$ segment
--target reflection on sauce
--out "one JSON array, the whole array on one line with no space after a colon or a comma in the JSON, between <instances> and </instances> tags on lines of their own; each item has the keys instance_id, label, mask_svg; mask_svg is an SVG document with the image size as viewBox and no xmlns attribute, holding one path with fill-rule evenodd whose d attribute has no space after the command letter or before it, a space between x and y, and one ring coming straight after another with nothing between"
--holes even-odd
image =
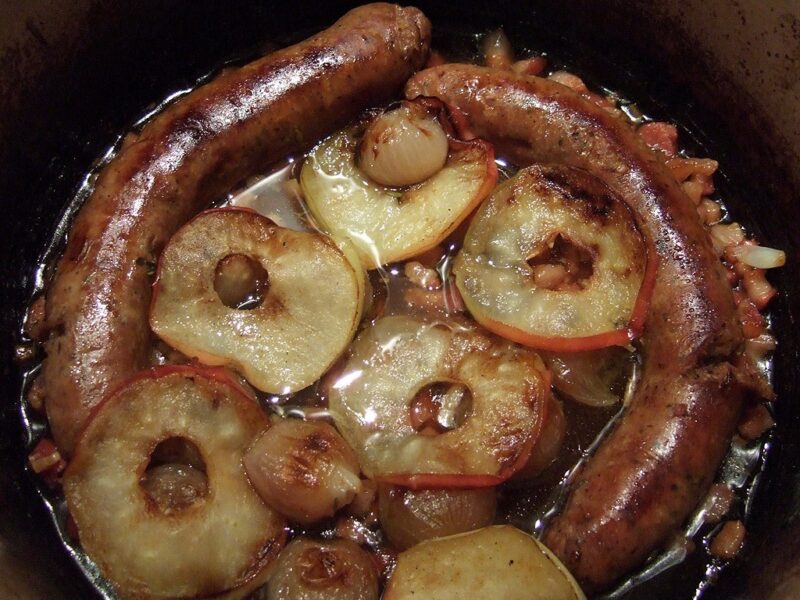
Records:
<instances>
[{"instance_id":1,"label":"reflection on sauce","mask_svg":"<svg viewBox=\"0 0 800 600\"><path fill-rule=\"evenodd\" d=\"M535 524L541 524L557 500L559 490L564 487L567 475L592 445L600 432L619 410L620 405L601 408L590 407L568 400L563 403L568 425L564 444L556 461L532 481L508 483L501 487L499 498L498 522L509 523L528 531L535 529ZM297 162L292 158L275 166L271 174L250 180L248 187L231 195L225 204L254 209L281 226L304 231L316 230L303 203L301 193L293 178ZM331 420L326 408L325 387L332 382L327 375L319 382L295 394L280 396L261 394L261 400L265 408L279 416ZM406 292L416 286L405 277L402 264L391 264L376 270L370 279L373 286L383 286L375 292L385 298L382 311L374 317L396 315L425 316L425 311L406 302ZM452 280L450 274L453 259L459 248L458 242L451 238L442 244L443 254L436 267L444 288L436 292L447 297ZM501 158L496 161L502 179L512 176L518 169ZM347 377L346 373L337 372L335 378Z\"/></svg>"},{"instance_id":2,"label":"reflection on sauce","mask_svg":"<svg viewBox=\"0 0 800 600\"><path fill-rule=\"evenodd\" d=\"M509 522L527 531L540 531L548 515L558 503L568 477L574 466L592 447L599 433L611 422L620 407L592 408L565 399L564 408L568 425L565 442L558 459L533 481L505 483L499 490L498 522ZM706 523L701 509L690 520L684 535L677 535L673 544L649 563L641 572L633 575L606 597L647 598L648 594L646 581L659 575L654 584L670 586L670 567L682 562L694 562L688 569L674 570L678 577L689 577L698 584L697 595L710 586L725 566L725 562L709 559L701 552L692 552L692 537L698 542L706 540L714 527ZM292 157L276 165L270 173L249 180L244 188L232 194L222 203L254 209L283 227L304 231L315 229L299 195L299 189L293 177L300 160ZM736 494L730 516L746 520L765 454L769 448L769 442L735 442L720 470L719 480L730 486ZM281 396L260 396L264 406L275 415L330 420L326 407L325 386L341 374L334 369L323 380L293 395ZM40 485L40 493L64 542L89 578L110 598L113 593L94 564L84 553L70 529L63 498ZM419 314L405 302L405 293L412 285L404 275L402 265L390 265L375 271L369 280L386 302L377 314ZM36 274L36 295L44 289L47 266L57 256L60 240L64 237L70 217L84 201L93 183L93 173L89 173L58 229L55 238ZM47 427L44 417L29 406L23 396L19 400L28 443L42 436ZM445 285L441 293L447 294L451 261L458 249L457 242L444 243L445 252L436 269ZM639 123L647 121L636 105L619 98L621 109L632 122ZM383 556L388 556L381 545L381 536L360 524L366 543ZM449 53L470 60L474 40L469 36L454 35L454 39L471 50ZM497 164L501 181L517 172L515 166L499 158ZM336 524L329 521L310 532L332 538L336 532ZM29 389L40 367L34 365L25 375L24 393ZM170 98L142 120L160 111ZM100 166L114 154L113 148ZM563 67L551 61L554 67Z\"/></svg>"},{"instance_id":3,"label":"reflection on sauce","mask_svg":"<svg viewBox=\"0 0 800 600\"><path fill-rule=\"evenodd\" d=\"M310 219L300 198L300 192L295 179L293 179L296 162L295 157L291 157L277 164L272 172L262 177L254 177L250 179L246 188L230 195L227 205L249 208L258 212L270 219L279 226L299 231L311 231L315 229L310 223Z\"/></svg>"},{"instance_id":4,"label":"reflection on sauce","mask_svg":"<svg viewBox=\"0 0 800 600\"><path fill-rule=\"evenodd\" d=\"M596 446L622 410L622 403L601 407L592 407L565 398L563 403L567 424L566 436L558 459L533 480L507 482L498 488L497 523L508 523L539 535L551 516L558 510L565 497L571 474ZM227 204L250 208L268 217L280 226L303 231L317 230L304 204L299 186L294 178L300 162L293 157L273 167L271 174L250 180L247 187L229 196ZM701 507L692 517L683 533L677 532L672 542L640 571L632 575L603 598L638 597L645 588L643 584L684 561L705 562L705 573L697 592L713 584L725 563L708 559L700 552L695 551L695 541L709 536L712 529ZM348 376L334 368L321 381L293 395L281 396L260 396L265 408L280 417L332 420L327 410L325 388L339 378ZM392 315L425 315L423 310L408 303L406 292L417 287L405 277L403 264L390 264L373 271L370 277L375 296L381 298L381 309L371 319ZM728 485L741 496L749 495L754 473L759 467L764 448L761 444L752 443L746 446L734 444L721 469L720 481ZM457 232L442 244L443 253L435 267L444 286L437 292L448 298L452 260L460 248ZM498 157L497 162L500 181L513 176L518 167ZM737 497L730 515L745 516L748 511ZM331 525L323 525L321 529L304 530L295 532L332 535ZM383 553L379 536L372 535L371 547Z\"/></svg>"}]
</instances>

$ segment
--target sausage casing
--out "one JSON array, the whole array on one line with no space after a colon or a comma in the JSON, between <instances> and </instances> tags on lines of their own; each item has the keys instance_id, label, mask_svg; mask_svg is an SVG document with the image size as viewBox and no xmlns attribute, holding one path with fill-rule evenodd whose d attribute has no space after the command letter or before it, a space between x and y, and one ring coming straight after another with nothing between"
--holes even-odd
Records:
<instances>
[{"instance_id":1,"label":"sausage casing","mask_svg":"<svg viewBox=\"0 0 800 600\"><path fill-rule=\"evenodd\" d=\"M292 152L298 151L345 123L361 110L392 98L412 72L423 65L429 51L430 23L419 10L388 4L372 4L352 10L330 28L305 41L221 75L172 104L124 142L117 156L99 173L93 192L73 223L64 252L46 296L46 315L51 334L45 345L47 353L42 374L46 394L45 405L54 438L62 449L69 452L91 409L128 375L150 364L151 334L147 321L152 266L169 237L180 225L247 177Z\"/></svg>"},{"instance_id":2,"label":"sausage casing","mask_svg":"<svg viewBox=\"0 0 800 600\"><path fill-rule=\"evenodd\" d=\"M587 590L604 589L641 562L676 530L700 501L727 450L742 407L745 377L735 365L743 340L729 283L693 206L659 158L640 141L630 125L554 81L470 65L444 65L420 72L407 83L407 97L436 96L462 114L472 132L495 143L498 155L507 156L521 164L556 163L584 169L599 177L628 203L658 265L654 288L642 342L643 374L629 407L612 432L574 477L568 500L545 533L545 543L561 558Z\"/></svg>"}]
</instances>

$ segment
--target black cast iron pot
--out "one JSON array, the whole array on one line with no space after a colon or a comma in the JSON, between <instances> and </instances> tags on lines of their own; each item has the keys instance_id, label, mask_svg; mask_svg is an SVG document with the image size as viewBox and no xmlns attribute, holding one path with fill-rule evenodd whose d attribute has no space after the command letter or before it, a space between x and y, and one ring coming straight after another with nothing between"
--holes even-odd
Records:
<instances>
[{"instance_id":1,"label":"black cast iron pot","mask_svg":"<svg viewBox=\"0 0 800 600\"><path fill-rule=\"evenodd\" d=\"M800 598L800 441L797 369L800 340L800 197L800 7L795 0L682 0L674 2L631 0L496 1L492 2L418 2L433 21L441 43L503 24L515 45L550 52L593 80L623 92L656 117L672 119L686 127L683 138L721 163L723 193L735 216L766 244L787 250L788 265L770 278L782 292L772 305L773 325L780 342L775 367L778 425L752 507L745 551L703 598ZM0 598L92 598L97 594L63 548L25 463L26 453L19 406L21 375L12 358L24 310L36 282L36 264L55 232L60 216L92 162L151 105L230 59L238 59L295 40L331 22L353 3L335 1L319 6L311 2L148 0L129 2L110 0L0 0L0 280L2 333L0 509ZM703 572L688 564L673 569L630 595L637 598L691 599Z\"/></svg>"}]
</instances>

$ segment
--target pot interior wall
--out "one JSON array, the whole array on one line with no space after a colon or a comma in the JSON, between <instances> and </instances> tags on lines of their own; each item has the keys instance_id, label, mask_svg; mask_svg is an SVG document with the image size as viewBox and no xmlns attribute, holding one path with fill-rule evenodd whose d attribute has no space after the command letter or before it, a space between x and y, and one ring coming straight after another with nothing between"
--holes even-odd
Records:
<instances>
[{"instance_id":1,"label":"pot interior wall","mask_svg":"<svg viewBox=\"0 0 800 600\"><path fill-rule=\"evenodd\" d=\"M0 472L0 506L6 517L0 521L0 589L6 597L90 598L90 589L59 544L30 478L24 472L25 453L17 400L21 378L11 359L24 307L36 282L35 264L57 226L60 214L91 164L151 104L190 84L225 60L276 47L334 20L350 2L308 3L305 11L295 3L180 1L124 3L107 0L54 1L34 0L26 3L0 2L0 201L4 215L0 221L2 313L2 468ZM783 293L774 303L773 317L781 348L775 363L779 427L754 510L745 557L727 572L709 598L764 597L789 575L800 554L798 509L800 505L800 447L791 434L800 420L800 407L795 405L799 330L794 324L800 313L798 260L800 208L793 197L800 181L800 109L796 76L800 50L800 12L792 2L705 2L701 0L671 3L576 0L572 2L419 2L439 31L482 31L502 24L517 44L551 52L591 78L636 99L656 117L676 119L693 133L692 143L722 163L724 192L734 214L768 244L787 250L790 264L772 280ZM655 598L692 597L697 574L687 566L667 576L670 592L644 588L636 596Z\"/></svg>"}]
</instances>

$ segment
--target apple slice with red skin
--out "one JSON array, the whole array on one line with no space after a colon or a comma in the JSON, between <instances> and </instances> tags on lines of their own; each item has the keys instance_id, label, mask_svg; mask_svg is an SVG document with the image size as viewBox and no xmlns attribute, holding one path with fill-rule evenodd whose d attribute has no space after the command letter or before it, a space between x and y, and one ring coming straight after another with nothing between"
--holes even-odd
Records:
<instances>
[{"instance_id":1,"label":"apple slice with red skin","mask_svg":"<svg viewBox=\"0 0 800 600\"><path fill-rule=\"evenodd\" d=\"M539 357L534 353L461 324L424 321L413 317L385 317L361 334L351 347L341 377L330 386L329 409L339 430L357 453L364 473L372 479L414 489L482 487L496 485L507 479L526 462L542 428L549 394L549 377ZM468 390L463 422L438 434L416 430L411 416L413 403L420 393L432 385L441 383L460 384ZM450 406L449 411L458 412L459 407Z\"/></svg>"},{"instance_id":2,"label":"apple slice with red skin","mask_svg":"<svg viewBox=\"0 0 800 600\"><path fill-rule=\"evenodd\" d=\"M76 445L75 453L64 476L64 489L70 514L76 522L82 546L123 597L204 597L227 592L232 597L258 583L285 541L284 519L262 501L249 482L242 463L242 455L254 438L269 427L269 420L254 398L226 370L183 366L163 366L138 373L114 391L95 408ZM187 506L166 512L151 498L142 482L156 448L164 441L186 440L198 449L209 482L206 491Z\"/></svg>"},{"instance_id":3,"label":"apple slice with red skin","mask_svg":"<svg viewBox=\"0 0 800 600\"><path fill-rule=\"evenodd\" d=\"M599 180L585 171L568 167L535 165L522 170L497 188L478 210L470 225L463 246L454 263L456 283L468 309L475 319L488 329L508 339L531 347L556 351L590 350L613 345L627 345L641 333L652 292L656 268L655 251L646 244L636 226L630 209ZM546 282L548 271L559 274L554 281Z\"/></svg>"},{"instance_id":4,"label":"apple slice with red skin","mask_svg":"<svg viewBox=\"0 0 800 600\"><path fill-rule=\"evenodd\" d=\"M448 136L449 150L445 166L432 176L418 184L398 189L385 187L372 181L359 169L357 157L361 138L369 123L366 119L327 138L310 152L301 170L300 181L307 205L316 223L335 238L349 239L357 246L364 265L370 268L416 256L437 245L449 235L470 215L496 184L497 174L493 146L484 140L476 139L467 142L456 138L446 109L440 101L428 97L404 102L436 115Z\"/></svg>"},{"instance_id":5,"label":"apple slice with red skin","mask_svg":"<svg viewBox=\"0 0 800 600\"><path fill-rule=\"evenodd\" d=\"M351 341L360 320L365 294L365 274L357 258L322 234L295 231L279 227L268 219L249 209L225 208L203 212L178 231L170 240L160 258L150 311L150 323L154 332L173 347L205 364L230 366L241 372L254 387L269 393L287 393L301 389L313 383L330 367ZM253 294L250 307L239 307L230 301L247 288L250 275Z\"/></svg>"}]
</instances>

